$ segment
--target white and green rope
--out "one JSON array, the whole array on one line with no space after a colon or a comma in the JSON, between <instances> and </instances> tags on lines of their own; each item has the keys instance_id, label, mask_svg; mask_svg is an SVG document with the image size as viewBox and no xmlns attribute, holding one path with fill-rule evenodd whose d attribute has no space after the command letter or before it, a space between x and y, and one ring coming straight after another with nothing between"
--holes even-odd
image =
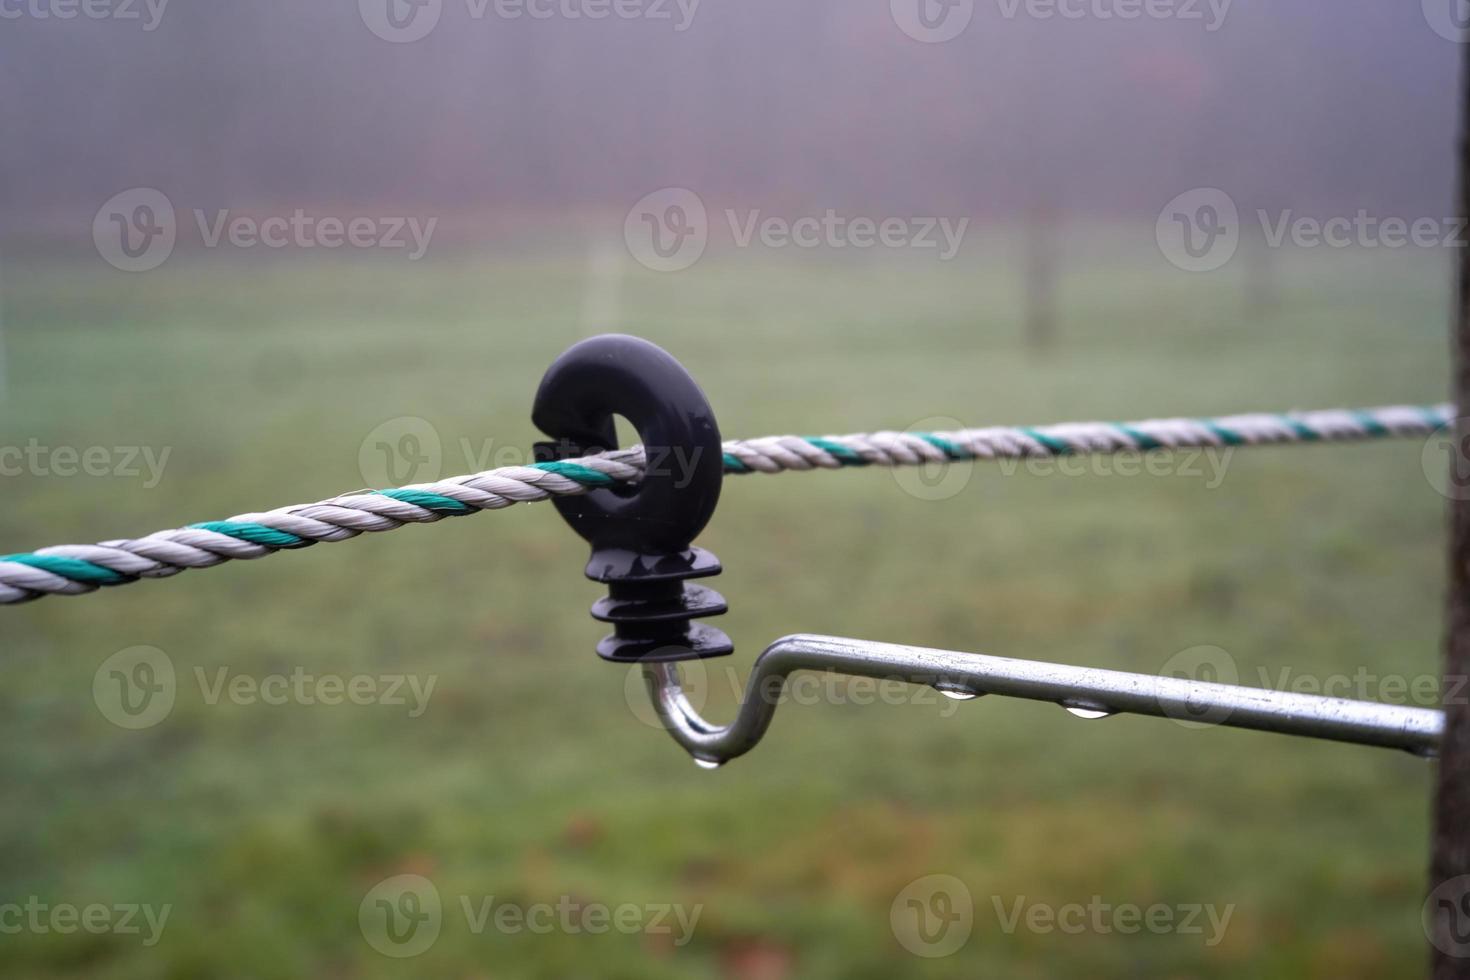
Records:
<instances>
[{"instance_id":1,"label":"white and green rope","mask_svg":"<svg viewBox=\"0 0 1470 980\"><path fill-rule=\"evenodd\" d=\"M0 556L0 604L22 603L46 595L77 595L146 578L159 578L236 559L252 559L321 542L343 541L366 532L377 532L562 496L638 479L647 463L641 446L581 458L501 468L403 488L362 492L158 532L140 538L42 548L32 552ZM901 466L979 460L1375 439L1428 435L1454 421L1454 405L1244 415L1209 419L1169 419L1122 423L1069 423L1037 427L1000 427L942 432L884 432L818 437L776 436L723 443L724 471L734 474L872 466Z\"/></svg>"}]
</instances>

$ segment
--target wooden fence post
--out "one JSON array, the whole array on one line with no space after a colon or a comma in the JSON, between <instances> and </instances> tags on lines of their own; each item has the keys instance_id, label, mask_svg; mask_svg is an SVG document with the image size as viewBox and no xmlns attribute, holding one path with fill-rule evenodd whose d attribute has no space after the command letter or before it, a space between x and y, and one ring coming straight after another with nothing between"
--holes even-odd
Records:
<instances>
[{"instance_id":1,"label":"wooden fence post","mask_svg":"<svg viewBox=\"0 0 1470 980\"><path fill-rule=\"evenodd\" d=\"M1470 701L1460 680L1470 675L1470 501L1457 494L1451 498L1448 585L1445 634L1444 679L1446 726L1438 769L1429 901L1426 909L1433 941L1433 979L1470 978ZM1463 416L1470 403L1470 248L1460 247L1455 257L1457 280L1453 334L1453 390L1460 417L1457 423L1450 465L1459 469L1457 476L1470 474L1470 427ZM1463 46L1460 87L1460 131L1458 135L1458 214L1470 216L1470 45Z\"/></svg>"}]
</instances>

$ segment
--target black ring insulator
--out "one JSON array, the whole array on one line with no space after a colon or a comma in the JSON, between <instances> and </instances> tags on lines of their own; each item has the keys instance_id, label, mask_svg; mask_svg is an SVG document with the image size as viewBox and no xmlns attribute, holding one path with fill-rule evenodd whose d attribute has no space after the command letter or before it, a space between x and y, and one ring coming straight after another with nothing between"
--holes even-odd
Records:
<instances>
[{"instance_id":1,"label":"black ring insulator","mask_svg":"<svg viewBox=\"0 0 1470 980\"><path fill-rule=\"evenodd\" d=\"M603 335L577 343L555 360L544 376L535 398L532 420L552 441L535 444L538 461L565 459L617 448L613 415L622 415L634 425L646 450L647 469L636 483L592 490L582 495L553 499L559 514L593 547L586 576L609 585L609 595L593 605L593 617L614 624L614 631L597 645L599 656L618 662L663 662L726 655L734 646L721 630L691 620L726 612L726 603L716 591L684 581L719 574L721 567L714 555L691 544L715 511L723 477L722 440L707 398L681 364L658 346L630 335Z\"/></svg>"}]
</instances>

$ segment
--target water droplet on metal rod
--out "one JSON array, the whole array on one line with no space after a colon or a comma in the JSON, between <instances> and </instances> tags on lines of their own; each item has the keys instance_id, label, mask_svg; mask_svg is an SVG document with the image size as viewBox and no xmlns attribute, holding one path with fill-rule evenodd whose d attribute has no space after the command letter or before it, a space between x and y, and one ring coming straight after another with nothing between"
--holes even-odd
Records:
<instances>
[{"instance_id":1,"label":"water droplet on metal rod","mask_svg":"<svg viewBox=\"0 0 1470 980\"><path fill-rule=\"evenodd\" d=\"M717 760L699 757L695 756L694 759L695 764L702 769L709 770L714 770L719 768L724 764L724 760Z\"/></svg>"},{"instance_id":2,"label":"water droplet on metal rod","mask_svg":"<svg viewBox=\"0 0 1470 980\"><path fill-rule=\"evenodd\" d=\"M1062 705L1068 713L1086 720L1096 720L1106 718L1116 713L1112 711L1079 705L1063 703Z\"/></svg>"}]
</instances>

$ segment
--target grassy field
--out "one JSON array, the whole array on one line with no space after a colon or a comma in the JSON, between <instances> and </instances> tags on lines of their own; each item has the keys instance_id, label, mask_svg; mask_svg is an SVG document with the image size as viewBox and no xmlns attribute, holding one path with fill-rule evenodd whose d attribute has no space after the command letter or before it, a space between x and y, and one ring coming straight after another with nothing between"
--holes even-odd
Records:
<instances>
[{"instance_id":1,"label":"grassy field","mask_svg":"<svg viewBox=\"0 0 1470 980\"><path fill-rule=\"evenodd\" d=\"M641 720L624 671L596 659L583 545L548 506L535 505L2 612L0 903L170 905L161 937L29 929L0 936L0 966L7 977L803 977L1418 977L1431 768L1409 755L1123 717L1086 723L1045 705L995 700L787 706L753 754L709 773ZM710 666L708 713L729 717L733 684L764 644L787 632L823 632L1150 672L1198 644L1227 649L1245 683L1363 673L1411 678L1436 672L1444 506L1408 442L1238 451L1222 478L967 472L962 492L933 501L881 470L731 479L703 543L722 558L735 656ZM11 250L3 279L10 382L0 414L0 446L169 448L162 480L27 473L0 480L3 550L120 537L361 488L360 448L385 420L423 417L441 440L443 475L469 470L462 447L526 450L533 390L550 359L589 330L585 250L487 248L425 259L179 254L157 272L128 276L91 257ZM906 428L940 416L973 425L1440 401L1447 386L1445 256L1324 252L1280 256L1280 303L1265 316L1245 315L1238 267L1192 277L1165 264L1144 227L1090 230L1071 245L1055 349L1038 357L1019 344L1014 252L1001 234L971 244L956 262L826 261L789 254L710 254L690 271L660 276L622 259L612 325L664 344L702 380L727 436ZM237 674L410 675L436 683L422 715L391 705L211 703L195 678ZM475 931L461 907L495 903L699 907L692 934ZM179 675L175 708L155 727L126 731L105 719L93 697L94 672L112 653L141 644L164 650ZM423 874L444 900L439 940L413 960L382 956L359 930L359 903L381 879ZM890 928L890 906L910 882L936 873L958 877L973 898L974 932L953 956L914 957ZM1178 931L1005 927L1015 906L1229 907L1224 936Z\"/></svg>"}]
</instances>

